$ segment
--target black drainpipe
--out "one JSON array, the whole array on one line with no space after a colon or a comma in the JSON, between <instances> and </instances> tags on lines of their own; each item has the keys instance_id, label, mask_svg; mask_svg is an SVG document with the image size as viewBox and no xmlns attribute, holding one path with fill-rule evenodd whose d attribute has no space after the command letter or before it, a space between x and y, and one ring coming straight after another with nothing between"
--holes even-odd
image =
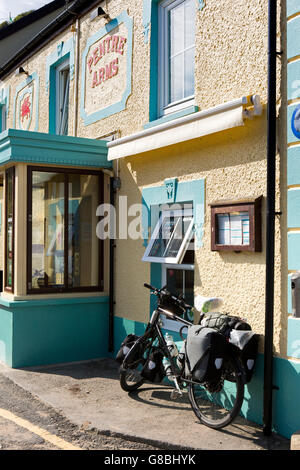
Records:
<instances>
[{"instance_id":1,"label":"black drainpipe","mask_svg":"<svg viewBox=\"0 0 300 470\"><path fill-rule=\"evenodd\" d=\"M115 239L110 235L109 264L109 338L108 351L113 353L114 349L114 303L115 305L114 296L114 263L115 243ZM115 208L115 192L114 177L110 177L110 205ZM110 223L114 223L114 219L112 216L113 222L111 219Z\"/></svg>"},{"instance_id":2,"label":"black drainpipe","mask_svg":"<svg viewBox=\"0 0 300 470\"><path fill-rule=\"evenodd\" d=\"M264 355L264 390L263 429L264 435L269 436L272 432L272 403L273 381L273 329L274 307L274 250L275 238L274 234L275 228L275 188L276 166L276 85L277 39L277 0L269 0L268 39L268 97L267 126L268 130L267 141L267 189L266 212L266 279L265 310L265 332Z\"/></svg>"}]
</instances>

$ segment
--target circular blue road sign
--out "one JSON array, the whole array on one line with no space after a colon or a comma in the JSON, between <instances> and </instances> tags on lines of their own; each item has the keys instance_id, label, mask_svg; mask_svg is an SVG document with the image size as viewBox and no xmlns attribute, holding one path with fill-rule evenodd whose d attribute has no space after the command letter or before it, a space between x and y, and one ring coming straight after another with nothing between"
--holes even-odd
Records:
<instances>
[{"instance_id":1,"label":"circular blue road sign","mask_svg":"<svg viewBox=\"0 0 300 470\"><path fill-rule=\"evenodd\" d=\"M292 116L292 120L291 125L293 133L299 140L300 138L300 105L298 105L294 111Z\"/></svg>"}]
</instances>

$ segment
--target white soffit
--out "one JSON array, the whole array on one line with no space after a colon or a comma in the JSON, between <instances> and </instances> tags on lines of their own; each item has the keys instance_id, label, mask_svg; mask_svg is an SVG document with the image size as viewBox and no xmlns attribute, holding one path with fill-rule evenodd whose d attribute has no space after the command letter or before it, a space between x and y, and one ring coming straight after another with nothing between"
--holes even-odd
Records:
<instances>
[{"instance_id":1,"label":"white soffit","mask_svg":"<svg viewBox=\"0 0 300 470\"><path fill-rule=\"evenodd\" d=\"M108 151L108 160L113 160L142 153L197 138L228 129L244 125L244 119L253 115L259 115L262 111L260 100L258 95L253 95L233 101L171 121L107 143ZM248 111L247 107L253 108Z\"/></svg>"}]
</instances>

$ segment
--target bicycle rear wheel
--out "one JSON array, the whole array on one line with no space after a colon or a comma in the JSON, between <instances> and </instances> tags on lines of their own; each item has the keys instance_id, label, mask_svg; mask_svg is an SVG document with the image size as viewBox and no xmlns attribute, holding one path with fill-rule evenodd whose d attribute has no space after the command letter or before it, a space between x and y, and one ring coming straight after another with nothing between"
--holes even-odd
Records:
<instances>
[{"instance_id":1,"label":"bicycle rear wheel","mask_svg":"<svg viewBox=\"0 0 300 470\"><path fill-rule=\"evenodd\" d=\"M215 429L219 429L230 424L238 414L241 408L244 396L244 384L241 372L239 366L234 358L229 357L224 363L221 381L216 384L200 384L193 383L188 385L188 394L190 403L194 412L200 421L207 426Z\"/></svg>"}]
</instances>

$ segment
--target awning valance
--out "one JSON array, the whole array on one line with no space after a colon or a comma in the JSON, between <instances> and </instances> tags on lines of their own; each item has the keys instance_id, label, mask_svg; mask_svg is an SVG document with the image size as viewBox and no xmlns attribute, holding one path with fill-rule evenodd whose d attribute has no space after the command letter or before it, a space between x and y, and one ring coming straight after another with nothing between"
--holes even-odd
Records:
<instances>
[{"instance_id":1,"label":"awning valance","mask_svg":"<svg viewBox=\"0 0 300 470\"><path fill-rule=\"evenodd\" d=\"M232 128L244 125L244 119L248 117L250 113L247 108L253 108L252 113L256 114L261 114L260 98L256 95L248 96L202 111L152 127L129 136L124 137L108 143L108 160L113 160L142 153L200 137Z\"/></svg>"},{"instance_id":2,"label":"awning valance","mask_svg":"<svg viewBox=\"0 0 300 470\"><path fill-rule=\"evenodd\" d=\"M57 135L13 129L9 129L0 133L0 165L21 162L33 164L44 164L87 167L112 169L112 163L107 161L107 150L106 141L68 136Z\"/></svg>"}]
</instances>

